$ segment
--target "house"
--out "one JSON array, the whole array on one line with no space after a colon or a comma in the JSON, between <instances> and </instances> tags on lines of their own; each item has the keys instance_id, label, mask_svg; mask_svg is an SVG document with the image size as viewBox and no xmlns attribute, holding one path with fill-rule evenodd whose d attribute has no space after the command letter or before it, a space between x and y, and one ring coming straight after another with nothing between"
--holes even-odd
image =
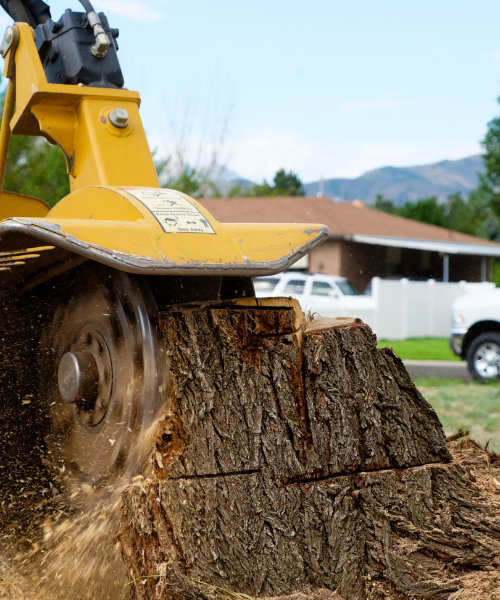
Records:
<instances>
[{"instance_id":1,"label":"house","mask_svg":"<svg viewBox=\"0 0 500 600\"><path fill-rule=\"evenodd\" d=\"M369 208L362 203L337 203L323 197L253 197L249 198L206 199L200 201L219 222L266 223L322 223L329 227L330 237L323 245L313 250L303 265L304 270L347 277L362 291L374 276L385 278L434 279L441 281L488 281L491 277L491 258L500 258L500 244L472 236L392 215Z\"/></svg>"}]
</instances>

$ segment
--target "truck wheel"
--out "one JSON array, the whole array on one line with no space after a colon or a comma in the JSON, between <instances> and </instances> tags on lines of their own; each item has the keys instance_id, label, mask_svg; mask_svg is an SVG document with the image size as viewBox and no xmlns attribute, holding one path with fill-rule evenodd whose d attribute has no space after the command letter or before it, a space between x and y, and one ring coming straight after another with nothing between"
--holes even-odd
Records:
<instances>
[{"instance_id":1,"label":"truck wheel","mask_svg":"<svg viewBox=\"0 0 500 600\"><path fill-rule=\"evenodd\" d=\"M500 379L500 333L484 333L475 338L469 346L466 354L466 358L469 370L473 378L482 382L488 382L496 379Z\"/></svg>"}]
</instances>

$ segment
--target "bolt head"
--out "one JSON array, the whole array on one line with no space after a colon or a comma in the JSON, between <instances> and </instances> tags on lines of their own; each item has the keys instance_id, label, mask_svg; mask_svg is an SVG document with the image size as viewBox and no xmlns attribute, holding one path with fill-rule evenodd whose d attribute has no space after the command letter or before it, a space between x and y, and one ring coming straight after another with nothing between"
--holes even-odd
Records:
<instances>
[{"instance_id":1,"label":"bolt head","mask_svg":"<svg viewBox=\"0 0 500 600\"><path fill-rule=\"evenodd\" d=\"M58 385L61 396L66 403L71 404L76 403L90 399L98 388L99 384L99 374L95 359L91 353L83 352L68 352L62 356L59 366L58 373Z\"/></svg>"},{"instance_id":2,"label":"bolt head","mask_svg":"<svg viewBox=\"0 0 500 600\"><path fill-rule=\"evenodd\" d=\"M127 109L118 108L114 110L109 114L109 120L112 125L117 128L121 129L125 129L129 124L129 115Z\"/></svg>"},{"instance_id":3,"label":"bolt head","mask_svg":"<svg viewBox=\"0 0 500 600\"><path fill-rule=\"evenodd\" d=\"M8 27L5 34L5 41L7 44L11 43L13 35L12 27Z\"/></svg>"},{"instance_id":4,"label":"bolt head","mask_svg":"<svg viewBox=\"0 0 500 600\"><path fill-rule=\"evenodd\" d=\"M58 384L61 395L65 402L70 404L75 402L82 382L82 371L77 357L74 353L68 352L61 359L58 371Z\"/></svg>"}]
</instances>

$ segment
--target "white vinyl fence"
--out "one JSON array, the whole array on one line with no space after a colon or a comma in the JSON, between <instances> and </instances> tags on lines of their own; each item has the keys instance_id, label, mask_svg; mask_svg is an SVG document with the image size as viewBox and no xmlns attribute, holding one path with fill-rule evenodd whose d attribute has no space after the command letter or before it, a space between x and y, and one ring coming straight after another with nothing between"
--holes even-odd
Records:
<instances>
[{"instance_id":1,"label":"white vinyl fence","mask_svg":"<svg viewBox=\"0 0 500 600\"><path fill-rule=\"evenodd\" d=\"M372 294L374 302L374 311L366 311L361 318L371 326L379 338L395 340L401 340L414 337L447 337L451 326L451 307L454 300L459 296L471 293L481 293L495 288L495 284L490 282L480 283L469 283L464 281L456 283L444 283L433 280L418 282L405 279L397 280L386 280L375 277L372 281Z\"/></svg>"}]
</instances>

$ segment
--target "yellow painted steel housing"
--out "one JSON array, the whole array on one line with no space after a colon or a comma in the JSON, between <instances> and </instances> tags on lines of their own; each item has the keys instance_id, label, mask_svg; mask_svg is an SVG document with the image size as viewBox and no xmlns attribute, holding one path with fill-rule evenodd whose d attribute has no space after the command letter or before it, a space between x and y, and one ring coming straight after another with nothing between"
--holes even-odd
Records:
<instances>
[{"instance_id":1,"label":"yellow painted steel housing","mask_svg":"<svg viewBox=\"0 0 500 600\"><path fill-rule=\"evenodd\" d=\"M15 86L16 110L8 126L14 134L42 136L61 147L65 155L72 192L50 210L41 200L4 192L0 198L0 262L4 258L3 271L9 271L8 256L13 261L18 250L25 250L32 246L58 251L52 261L44 257L44 266L63 262L61 251L107 264L123 271L146 274L254 276L277 273L287 268L328 237L328 228L315 224L220 224L195 200L178 192L161 188L139 113L140 96L132 91L51 84L47 82L34 42L33 31L27 24L19 23L15 27L15 39L5 56L5 74ZM109 115L116 109L126 109L129 118L127 127L121 129L112 125ZM51 254L39 252L41 258Z\"/></svg>"}]
</instances>

